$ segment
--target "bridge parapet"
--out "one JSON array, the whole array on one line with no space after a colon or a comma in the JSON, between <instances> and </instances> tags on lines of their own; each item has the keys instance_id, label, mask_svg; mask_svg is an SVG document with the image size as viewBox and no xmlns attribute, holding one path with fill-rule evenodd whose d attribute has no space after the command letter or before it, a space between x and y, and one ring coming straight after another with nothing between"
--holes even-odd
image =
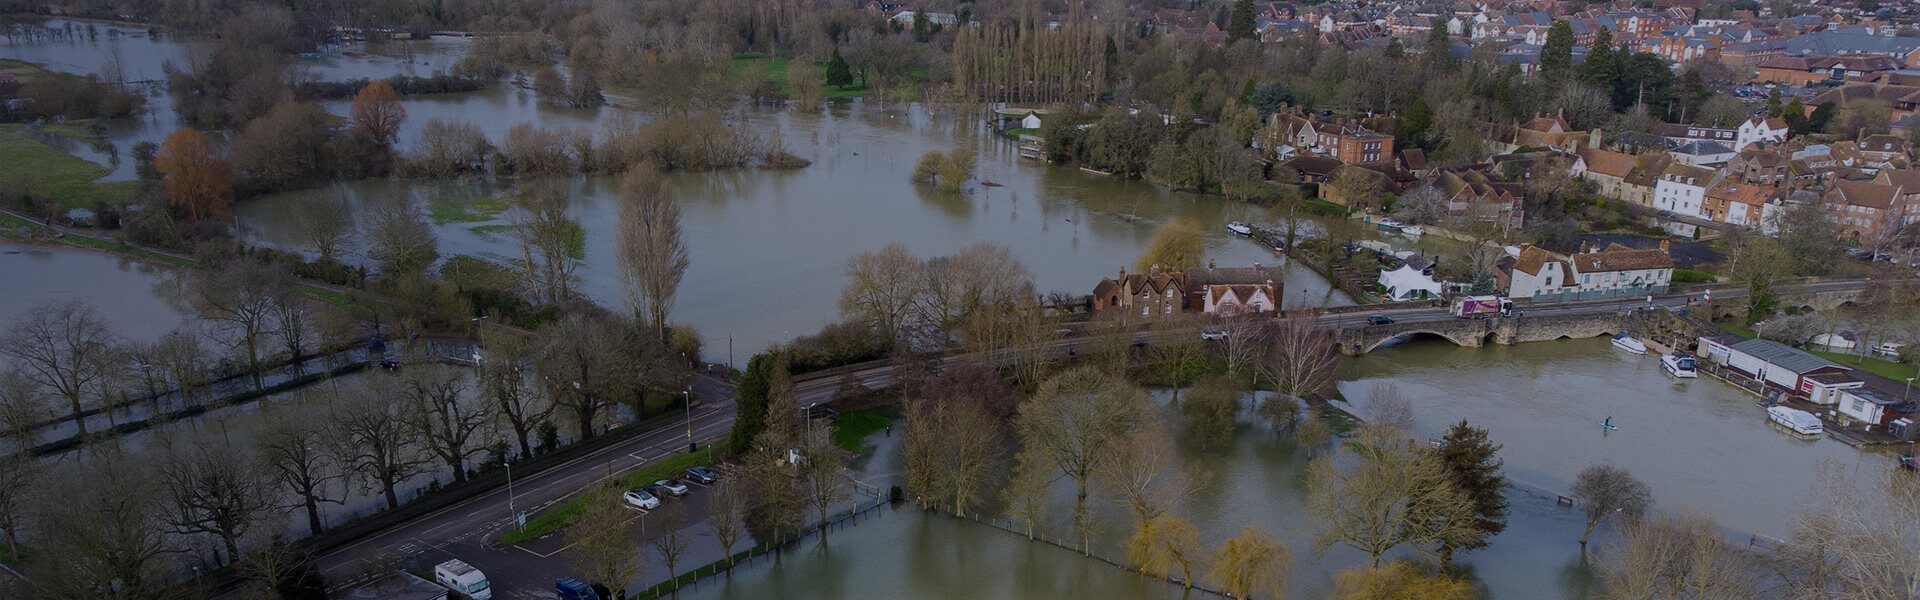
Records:
<instances>
[{"instance_id":1,"label":"bridge parapet","mask_svg":"<svg viewBox=\"0 0 1920 600\"><path fill-rule=\"evenodd\" d=\"M1504 345L1569 338L1597 337L1625 331L1626 321L1616 312L1582 314L1449 319L1435 321L1396 323L1384 325L1352 325L1337 329L1335 339L1342 353L1351 356L1365 354L1393 340L1421 334L1436 336L1464 347L1481 347L1490 342Z\"/></svg>"}]
</instances>

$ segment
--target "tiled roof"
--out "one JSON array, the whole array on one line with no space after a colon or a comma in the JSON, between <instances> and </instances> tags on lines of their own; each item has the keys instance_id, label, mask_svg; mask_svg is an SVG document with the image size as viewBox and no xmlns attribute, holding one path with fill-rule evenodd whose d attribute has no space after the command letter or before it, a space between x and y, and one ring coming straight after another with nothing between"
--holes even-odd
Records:
<instances>
[{"instance_id":1,"label":"tiled roof","mask_svg":"<svg viewBox=\"0 0 1920 600\"><path fill-rule=\"evenodd\" d=\"M1837 194L1840 201L1848 205L1880 209L1886 209L1893 204L1895 190L1893 186L1876 184L1869 182L1840 179L1834 181L1834 186L1830 194Z\"/></svg>"},{"instance_id":2,"label":"tiled roof","mask_svg":"<svg viewBox=\"0 0 1920 600\"><path fill-rule=\"evenodd\" d=\"M1637 164L1637 158L1633 155L1592 148L1582 148L1577 152L1585 162L1588 170L1597 173L1623 179L1629 175Z\"/></svg>"},{"instance_id":3,"label":"tiled roof","mask_svg":"<svg viewBox=\"0 0 1920 600\"><path fill-rule=\"evenodd\" d=\"M1527 246L1520 254L1514 266L1515 272L1524 272L1531 275L1539 275L1542 267L1549 262L1557 262L1557 258L1550 252L1538 246Z\"/></svg>"},{"instance_id":4,"label":"tiled roof","mask_svg":"<svg viewBox=\"0 0 1920 600\"><path fill-rule=\"evenodd\" d=\"M1736 182L1730 179L1725 179L1707 190L1706 196L1710 198L1725 200L1731 203L1736 203L1752 205L1762 205L1769 201L1774 195L1774 189L1770 188Z\"/></svg>"},{"instance_id":5,"label":"tiled roof","mask_svg":"<svg viewBox=\"0 0 1920 600\"><path fill-rule=\"evenodd\" d=\"M1577 254L1570 257L1579 273L1591 273L1669 268L1673 268L1673 262L1668 252L1658 249L1618 249L1610 247L1605 251Z\"/></svg>"}]
</instances>

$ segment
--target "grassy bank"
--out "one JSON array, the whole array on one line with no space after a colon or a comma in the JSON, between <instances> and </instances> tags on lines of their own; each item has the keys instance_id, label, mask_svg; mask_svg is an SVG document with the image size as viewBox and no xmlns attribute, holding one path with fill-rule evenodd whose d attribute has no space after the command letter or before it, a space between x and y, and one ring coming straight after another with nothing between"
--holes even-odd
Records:
<instances>
[{"instance_id":1,"label":"grassy bank","mask_svg":"<svg viewBox=\"0 0 1920 600\"><path fill-rule=\"evenodd\" d=\"M1814 350L1808 350L1813 354L1840 364L1899 382L1916 376L1917 367L1880 358L1848 353Z\"/></svg>"},{"instance_id":2,"label":"grassy bank","mask_svg":"<svg viewBox=\"0 0 1920 600\"><path fill-rule=\"evenodd\" d=\"M99 200L114 205L125 205L133 199L138 189L138 182L95 182L111 172L108 168L67 153L33 139L17 124L0 125L0 186L10 187L23 181L32 193L49 198L64 208L87 208Z\"/></svg>"},{"instance_id":3,"label":"grassy bank","mask_svg":"<svg viewBox=\"0 0 1920 600\"><path fill-rule=\"evenodd\" d=\"M834 444L850 452L864 453L866 447L865 438L884 429L893 421L892 417L873 410L860 410L840 414L837 420L832 424L830 436Z\"/></svg>"},{"instance_id":4,"label":"grassy bank","mask_svg":"<svg viewBox=\"0 0 1920 600\"><path fill-rule=\"evenodd\" d=\"M571 499L527 521L525 527L518 531L509 531L500 536L499 540L502 545L514 545L558 531L579 517L589 502L604 501L607 494L616 494L664 479L677 478L689 467L724 461L731 453L725 442L721 441L694 454L676 454L621 476L613 487L597 489Z\"/></svg>"}]
</instances>

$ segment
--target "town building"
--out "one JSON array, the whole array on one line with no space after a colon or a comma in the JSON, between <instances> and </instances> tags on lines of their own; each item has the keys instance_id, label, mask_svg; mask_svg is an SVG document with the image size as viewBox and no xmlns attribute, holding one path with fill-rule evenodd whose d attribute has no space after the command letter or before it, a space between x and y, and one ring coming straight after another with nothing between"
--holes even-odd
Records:
<instances>
[{"instance_id":1,"label":"town building","mask_svg":"<svg viewBox=\"0 0 1920 600\"><path fill-rule=\"evenodd\" d=\"M1783 118L1763 118L1755 116L1742 123L1738 128L1733 149L1737 152L1741 151L1754 144L1763 142L1772 143L1786 142L1789 135L1789 127Z\"/></svg>"},{"instance_id":2,"label":"town building","mask_svg":"<svg viewBox=\"0 0 1920 600\"><path fill-rule=\"evenodd\" d=\"M1894 396L1863 387L1844 390L1840 393L1836 408L1841 415L1877 427L1886 428L1897 420L1907 418L1920 411L1920 404L1910 399Z\"/></svg>"},{"instance_id":3,"label":"town building","mask_svg":"<svg viewBox=\"0 0 1920 600\"><path fill-rule=\"evenodd\" d=\"M1096 317L1154 320L1197 314L1223 317L1278 311L1281 305L1284 276L1280 269L1256 264L1251 267L1218 267L1210 261L1207 268L1166 272L1154 267L1144 274L1129 274L1123 267L1116 278L1104 278L1093 290L1091 306Z\"/></svg>"},{"instance_id":4,"label":"town building","mask_svg":"<svg viewBox=\"0 0 1920 600\"><path fill-rule=\"evenodd\" d=\"M1776 217L1783 208L1783 201L1778 188L1768 187L1744 183L1729 177L1715 182L1706 192L1706 199L1703 211L1705 217L1711 220L1760 230L1764 233L1771 234L1777 229Z\"/></svg>"},{"instance_id":5,"label":"town building","mask_svg":"<svg viewBox=\"0 0 1920 600\"><path fill-rule=\"evenodd\" d=\"M1861 181L1840 179L1834 181L1821 200L1840 230L1841 235L1860 243L1877 245L1888 237L1904 218L1904 207L1895 201L1901 192L1893 186ZM1873 248L1879 252L1885 248Z\"/></svg>"},{"instance_id":6,"label":"town building","mask_svg":"<svg viewBox=\"0 0 1920 600\"><path fill-rule=\"evenodd\" d=\"M1541 302L1629 297L1666 293L1670 284L1673 265L1667 242L1661 241L1661 247L1654 249L1635 249L1617 244L1598 250L1562 255L1537 246L1523 247L1510 273L1509 296Z\"/></svg>"},{"instance_id":7,"label":"town building","mask_svg":"<svg viewBox=\"0 0 1920 600\"><path fill-rule=\"evenodd\" d=\"M1688 165L1677 161L1667 166L1661 174L1655 187L1653 208L1684 216L1701 217L1705 198L1705 192L1715 176L1715 171L1700 167Z\"/></svg>"},{"instance_id":8,"label":"town building","mask_svg":"<svg viewBox=\"0 0 1920 600\"><path fill-rule=\"evenodd\" d=\"M1626 201L1641 206L1652 206L1658 177L1673 160L1666 153L1653 153L1634 155L1593 148L1579 150L1571 170L1572 175L1594 183L1599 193L1604 197Z\"/></svg>"},{"instance_id":9,"label":"town building","mask_svg":"<svg viewBox=\"0 0 1920 600\"><path fill-rule=\"evenodd\" d=\"M1392 302L1409 301L1436 298L1442 295L1443 285L1434 279L1436 262L1418 254L1406 258L1399 267L1392 269L1382 269L1377 281L1385 301Z\"/></svg>"},{"instance_id":10,"label":"town building","mask_svg":"<svg viewBox=\"0 0 1920 600\"><path fill-rule=\"evenodd\" d=\"M1834 404L1845 390L1861 388L1863 383L1846 375L1851 369L1806 352L1774 341L1762 339L1745 339L1727 334L1699 338L1698 354L1708 361L1725 367L1735 375L1760 383L1767 389L1805 398L1823 404ZM1843 377L1819 377L1822 375L1839 375Z\"/></svg>"}]
</instances>

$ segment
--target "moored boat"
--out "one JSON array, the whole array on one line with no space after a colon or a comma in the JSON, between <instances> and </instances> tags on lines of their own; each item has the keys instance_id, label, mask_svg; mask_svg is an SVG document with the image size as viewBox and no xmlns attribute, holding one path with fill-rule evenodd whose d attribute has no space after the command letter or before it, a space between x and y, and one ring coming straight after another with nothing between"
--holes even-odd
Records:
<instances>
[{"instance_id":1,"label":"moored boat","mask_svg":"<svg viewBox=\"0 0 1920 600\"><path fill-rule=\"evenodd\" d=\"M1676 352L1661 356L1661 363L1664 370L1670 375L1677 378L1697 378L1696 360L1692 357L1681 353Z\"/></svg>"},{"instance_id":2,"label":"moored boat","mask_svg":"<svg viewBox=\"0 0 1920 600\"><path fill-rule=\"evenodd\" d=\"M1613 346L1634 354L1647 354L1647 347L1640 341L1625 333L1614 336L1611 342Z\"/></svg>"},{"instance_id":3,"label":"moored boat","mask_svg":"<svg viewBox=\"0 0 1920 600\"><path fill-rule=\"evenodd\" d=\"M1402 231L1405 225L1390 217L1384 217L1376 223L1380 229L1390 231Z\"/></svg>"},{"instance_id":4,"label":"moored boat","mask_svg":"<svg viewBox=\"0 0 1920 600\"><path fill-rule=\"evenodd\" d=\"M1233 233L1240 235L1251 235L1252 231L1251 227L1246 223L1239 221L1233 221L1226 225L1226 228Z\"/></svg>"},{"instance_id":5,"label":"moored boat","mask_svg":"<svg viewBox=\"0 0 1920 600\"><path fill-rule=\"evenodd\" d=\"M1420 227L1416 225L1408 225L1400 228L1400 232L1407 235L1417 237L1424 234L1424 230Z\"/></svg>"},{"instance_id":6,"label":"moored boat","mask_svg":"<svg viewBox=\"0 0 1920 600\"><path fill-rule=\"evenodd\" d=\"M1806 435L1821 435L1824 431L1824 427L1820 419L1811 413L1783 406L1777 405L1767 408L1769 421L1781 425L1796 433Z\"/></svg>"}]
</instances>

